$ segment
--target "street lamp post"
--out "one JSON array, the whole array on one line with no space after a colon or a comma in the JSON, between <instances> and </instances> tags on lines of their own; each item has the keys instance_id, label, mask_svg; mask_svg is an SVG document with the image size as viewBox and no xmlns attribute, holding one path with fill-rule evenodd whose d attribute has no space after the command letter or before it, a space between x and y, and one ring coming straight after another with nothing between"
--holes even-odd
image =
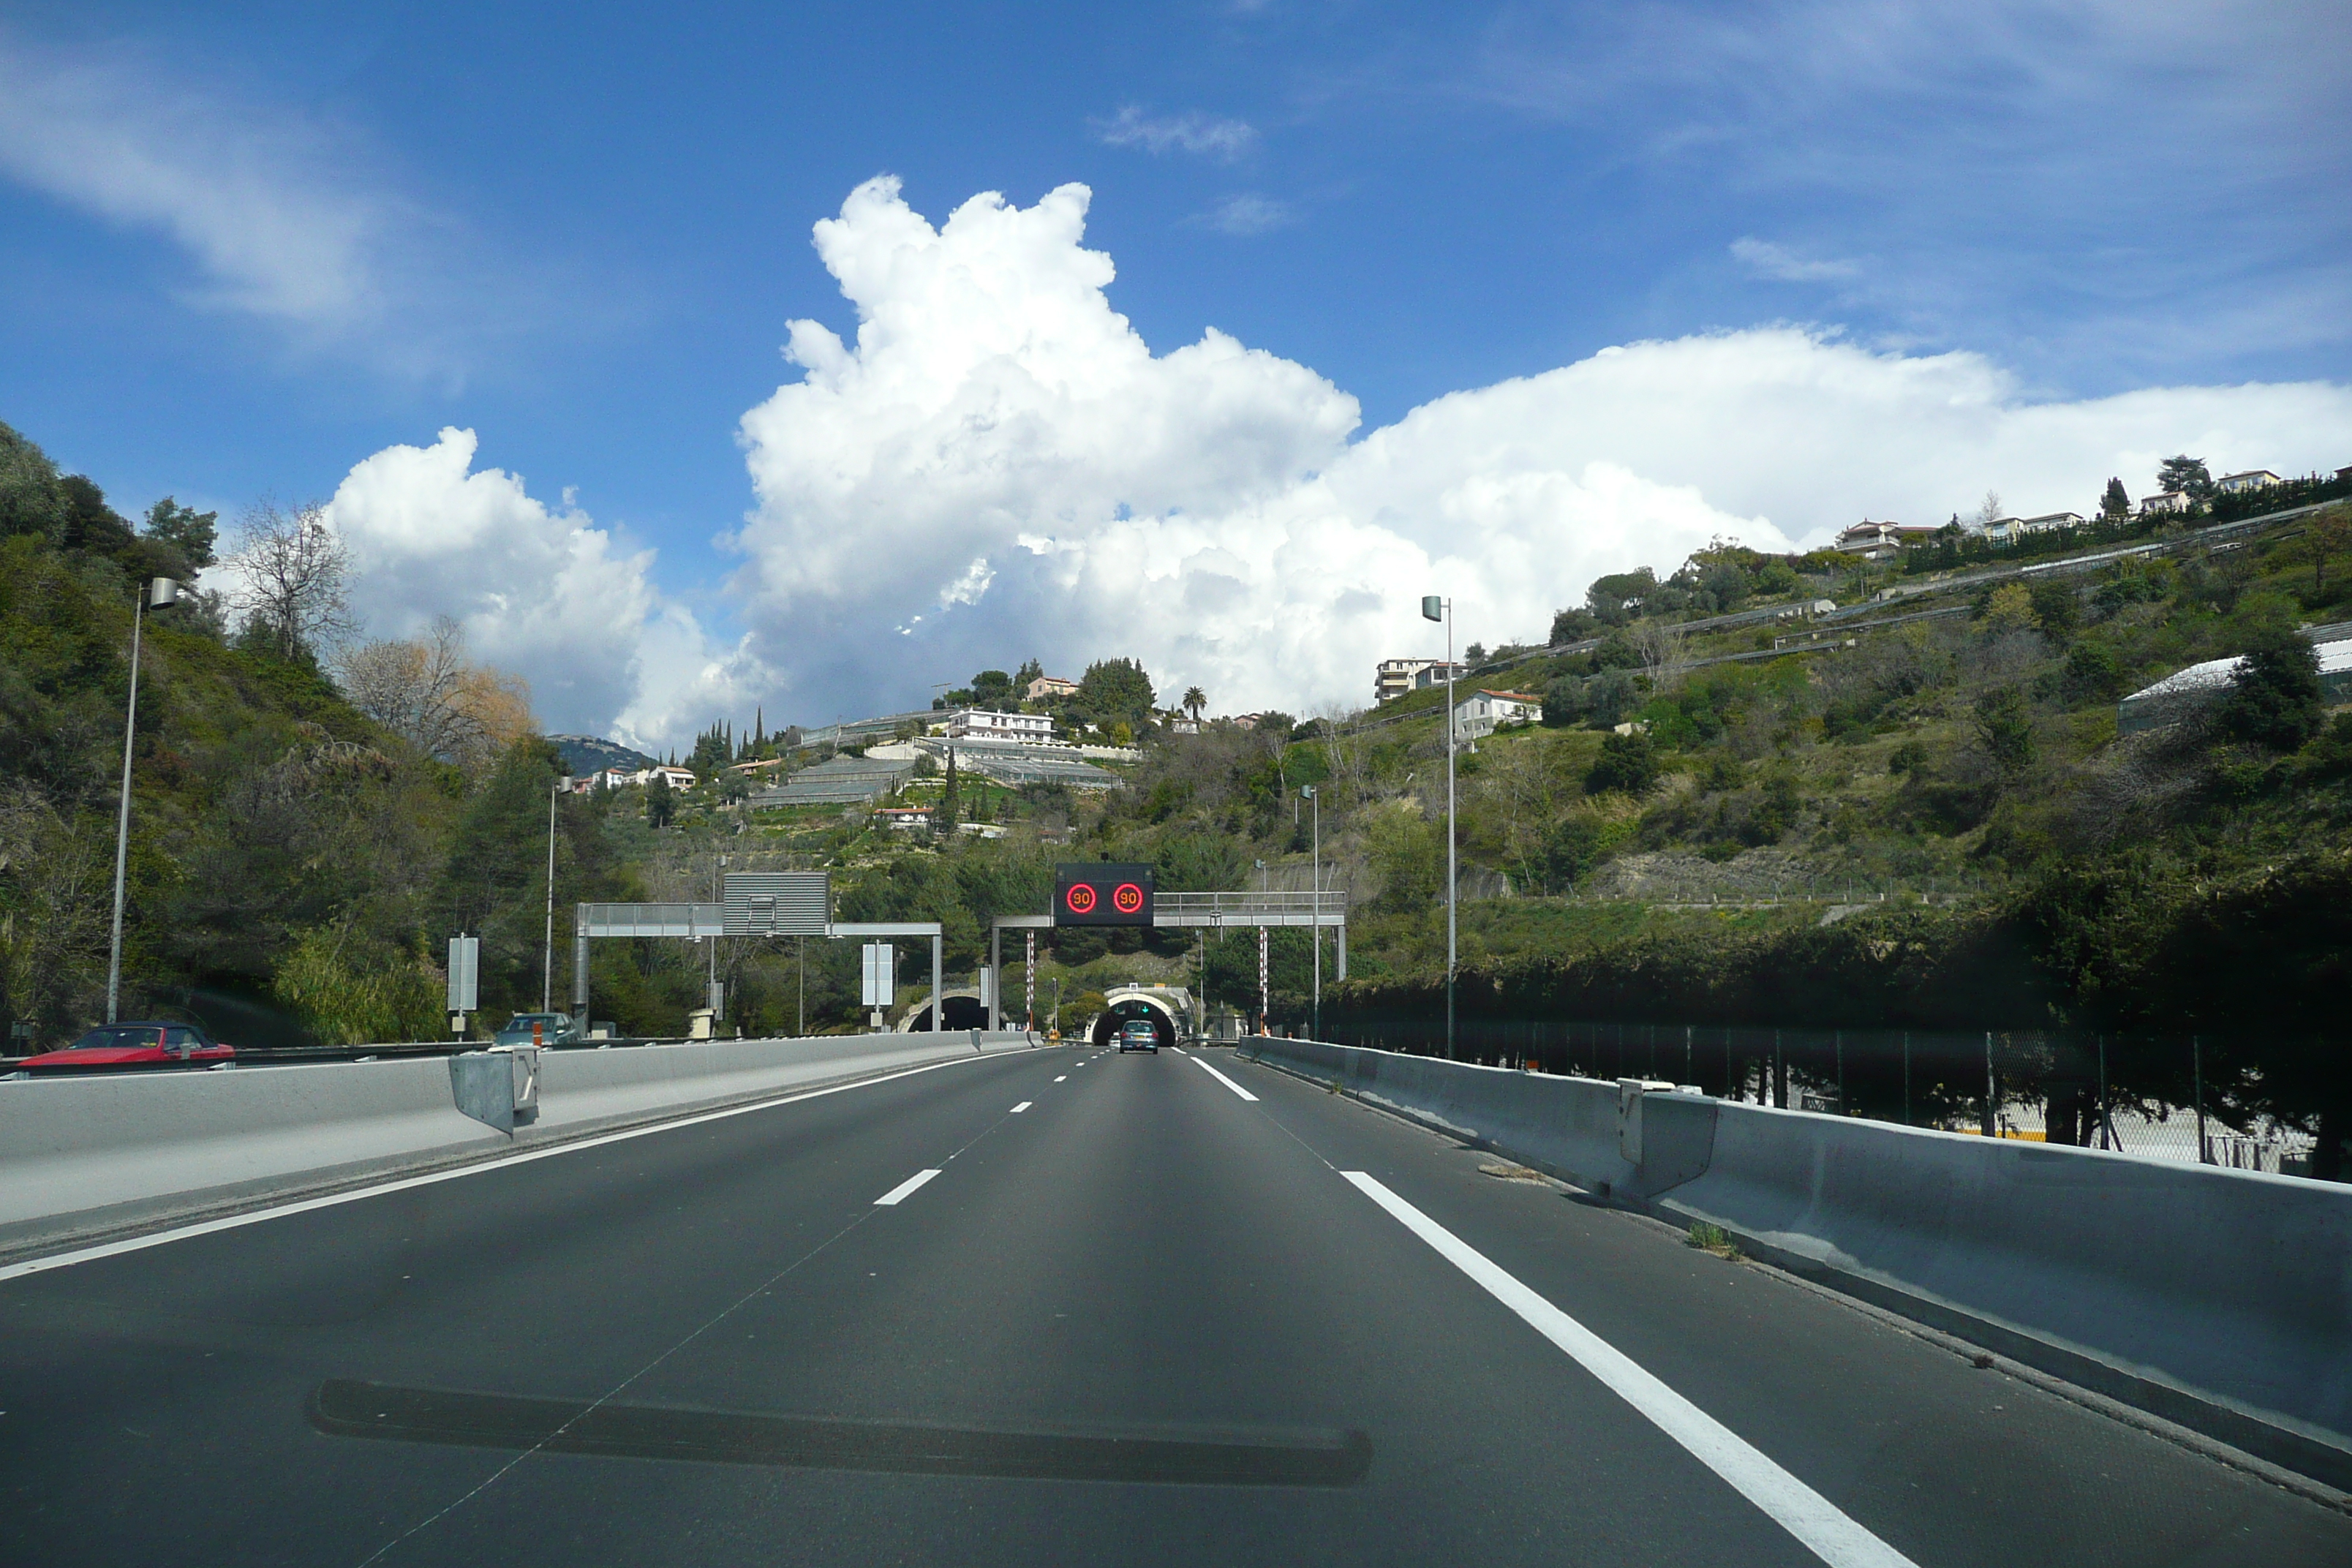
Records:
<instances>
[{"instance_id":1,"label":"street lamp post","mask_svg":"<svg viewBox=\"0 0 2352 1568\"><path fill-rule=\"evenodd\" d=\"M560 775L551 789L550 803L544 939L543 943L542 994L541 1012L551 1011L552 910L555 866L557 809L558 797L571 787L571 775Z\"/></svg>"},{"instance_id":2,"label":"street lamp post","mask_svg":"<svg viewBox=\"0 0 2352 1568\"><path fill-rule=\"evenodd\" d=\"M1422 599L1422 612L1425 619L1444 622L1446 628L1446 702L1444 721L1447 773L1447 870L1445 900L1447 936L1446 987L1446 1050L1449 1059L1454 1057L1455 1037L1455 984L1457 962L1457 886L1455 813L1455 725L1453 603L1449 597L1432 595Z\"/></svg>"},{"instance_id":3,"label":"street lamp post","mask_svg":"<svg viewBox=\"0 0 2352 1568\"><path fill-rule=\"evenodd\" d=\"M1313 974L1310 1035L1319 1041L1321 1035L1319 1018L1321 961L1321 894L1319 848L1319 794L1314 785L1302 786L1301 795L1310 802L1313 842L1313 899L1310 920L1310 936L1313 951Z\"/></svg>"},{"instance_id":4,"label":"street lamp post","mask_svg":"<svg viewBox=\"0 0 2352 1568\"><path fill-rule=\"evenodd\" d=\"M127 862L127 837L131 798L131 778L138 679L143 616L146 608L163 609L177 603L180 584L169 578L156 577L143 587L135 604L122 777L119 808L118 842L114 873L109 976L107 988L106 1022L118 1022L122 927Z\"/></svg>"}]
</instances>

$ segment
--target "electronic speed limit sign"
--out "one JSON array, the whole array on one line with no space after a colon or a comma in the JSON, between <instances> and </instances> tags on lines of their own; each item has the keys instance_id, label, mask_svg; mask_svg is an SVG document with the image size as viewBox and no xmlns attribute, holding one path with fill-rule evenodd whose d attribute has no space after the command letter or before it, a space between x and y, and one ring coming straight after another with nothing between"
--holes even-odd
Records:
<instances>
[{"instance_id":1,"label":"electronic speed limit sign","mask_svg":"<svg viewBox=\"0 0 2352 1568\"><path fill-rule=\"evenodd\" d=\"M1055 925L1091 926L1150 926L1153 913L1153 868L1139 864L1076 863L1057 866L1054 916Z\"/></svg>"}]
</instances>

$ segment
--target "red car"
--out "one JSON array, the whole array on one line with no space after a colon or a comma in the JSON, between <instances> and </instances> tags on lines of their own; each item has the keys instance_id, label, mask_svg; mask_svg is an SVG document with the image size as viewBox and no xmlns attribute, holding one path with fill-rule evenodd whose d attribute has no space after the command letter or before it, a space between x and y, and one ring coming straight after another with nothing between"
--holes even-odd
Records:
<instances>
[{"instance_id":1,"label":"red car","mask_svg":"<svg viewBox=\"0 0 2352 1568\"><path fill-rule=\"evenodd\" d=\"M131 1021L96 1026L64 1048L30 1057L21 1063L22 1069L34 1072L67 1071L154 1065L208 1064L232 1061L236 1053L232 1047L213 1041L198 1025L171 1021Z\"/></svg>"}]
</instances>

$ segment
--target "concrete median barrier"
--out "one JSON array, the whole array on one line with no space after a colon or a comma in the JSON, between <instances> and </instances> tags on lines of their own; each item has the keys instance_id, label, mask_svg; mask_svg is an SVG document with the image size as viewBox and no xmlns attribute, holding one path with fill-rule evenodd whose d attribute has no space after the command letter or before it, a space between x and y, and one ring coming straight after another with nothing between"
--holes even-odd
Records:
<instances>
[{"instance_id":1,"label":"concrete median barrier","mask_svg":"<svg viewBox=\"0 0 2352 1568\"><path fill-rule=\"evenodd\" d=\"M518 1149L928 1064L1031 1047L1024 1034L822 1037L539 1052L535 1114L515 1112L528 1079L502 1053L188 1072L0 1079L0 1256L26 1254L64 1240L138 1229L189 1214L235 1209L289 1194L502 1155Z\"/></svg>"},{"instance_id":2,"label":"concrete median barrier","mask_svg":"<svg viewBox=\"0 0 2352 1568\"><path fill-rule=\"evenodd\" d=\"M1246 1040L1242 1054L1348 1092L1673 1222L1718 1225L1759 1258L2333 1485L2352 1490L2352 1186L1716 1100L1652 1086L1563 1078L1301 1041Z\"/></svg>"}]
</instances>

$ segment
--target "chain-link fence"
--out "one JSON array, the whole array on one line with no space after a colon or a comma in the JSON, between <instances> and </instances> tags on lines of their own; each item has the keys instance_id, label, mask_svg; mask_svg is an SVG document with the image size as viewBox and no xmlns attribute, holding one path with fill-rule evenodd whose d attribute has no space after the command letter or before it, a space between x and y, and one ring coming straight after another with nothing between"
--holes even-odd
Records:
<instances>
[{"instance_id":1,"label":"chain-link fence","mask_svg":"<svg viewBox=\"0 0 2352 1568\"><path fill-rule=\"evenodd\" d=\"M1325 1013L1324 1037L1335 1042L1558 1074L1668 1080L1730 1100L1987 1135L2067 1143L2277 1173L2309 1174L2315 1117L2281 1100L2278 1062L2298 1044L2196 1036L1820 1029L1575 1022L1475 1016L1458 1019L1450 1054L1442 1019ZM2315 1040L2306 1048L2316 1061L2328 1047Z\"/></svg>"}]
</instances>

